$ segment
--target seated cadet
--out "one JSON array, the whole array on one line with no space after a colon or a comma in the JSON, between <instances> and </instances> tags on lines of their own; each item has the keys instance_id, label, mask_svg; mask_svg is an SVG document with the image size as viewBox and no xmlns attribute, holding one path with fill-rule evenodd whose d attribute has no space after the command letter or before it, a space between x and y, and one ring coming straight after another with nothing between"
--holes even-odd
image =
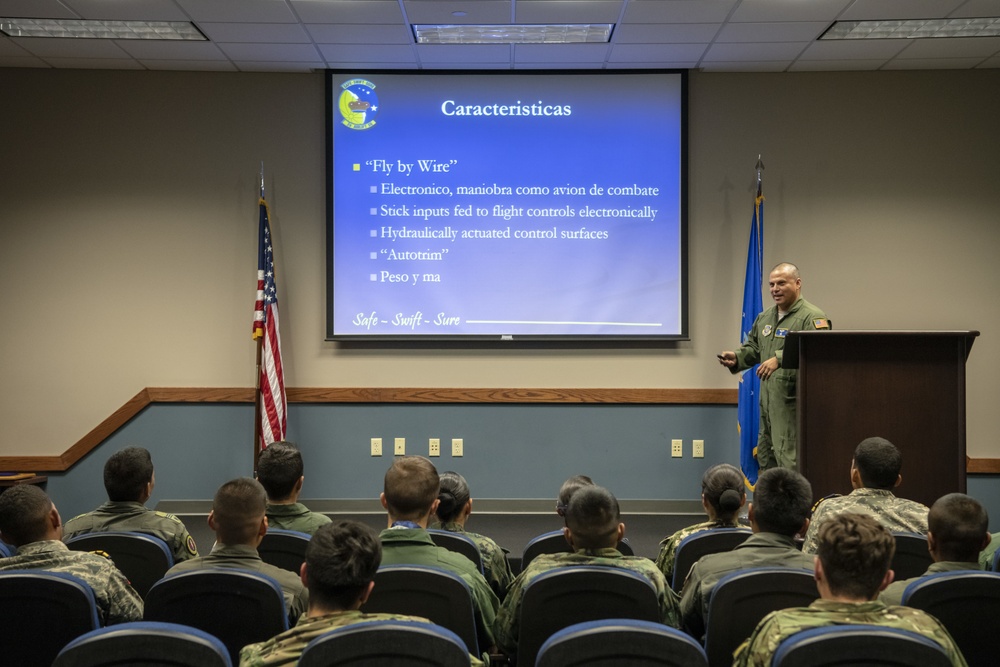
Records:
<instances>
[{"instance_id":1,"label":"seated cadet","mask_svg":"<svg viewBox=\"0 0 1000 667\"><path fill-rule=\"evenodd\" d=\"M784 567L813 569L813 558L800 552L793 538L807 528L812 501L812 491L809 482L799 473L791 469L778 467L769 469L760 474L755 489L748 516L754 534L731 551L706 555L696 562L689 573L682 590L680 604L681 628L700 641L705 633L709 600L712 590L721 578L730 572L755 567Z\"/></svg>"},{"instance_id":2,"label":"seated cadet","mask_svg":"<svg viewBox=\"0 0 1000 667\"><path fill-rule=\"evenodd\" d=\"M817 536L817 555L815 559L815 577L821 598L806 607L790 608L772 612L761 621L748 639L734 653L734 667L765 667L770 665L775 652L782 641L801 631L830 625L861 624L892 627L912 631L937 643L944 648L954 667L966 667L966 662L947 630L932 616L920 610L899 606L888 606L875 598L892 581L893 573L889 568L895 551L895 541L889 530L869 514L841 513L824 522Z\"/></svg>"},{"instance_id":3,"label":"seated cadet","mask_svg":"<svg viewBox=\"0 0 1000 667\"><path fill-rule=\"evenodd\" d=\"M732 528L739 527L739 510L744 506L746 499L743 476L739 469L730 464L719 464L709 468L703 475L701 501L709 521L693 525L679 530L661 541L656 563L669 583L673 579L676 548L684 538L701 531L719 528Z\"/></svg>"},{"instance_id":4,"label":"seated cadet","mask_svg":"<svg viewBox=\"0 0 1000 667\"><path fill-rule=\"evenodd\" d=\"M594 483L591 478L585 475L574 475L563 482L557 495L556 512L559 516L565 516L566 509L573 494L579 489L585 486L592 486Z\"/></svg>"},{"instance_id":5,"label":"seated cadet","mask_svg":"<svg viewBox=\"0 0 1000 667\"><path fill-rule=\"evenodd\" d=\"M304 479L301 453L295 444L287 441L280 441L271 444L260 453L258 460L257 478L266 491L268 500L266 515L271 529L292 530L312 534L321 526L330 523L330 518L323 514L311 511L304 505L298 501Z\"/></svg>"},{"instance_id":6,"label":"seated cadet","mask_svg":"<svg viewBox=\"0 0 1000 667\"><path fill-rule=\"evenodd\" d=\"M465 530L466 523L472 511L472 500L467 482L459 473L449 471L440 475L439 503L435 514L441 523L431 526L440 529L463 534L474 542L481 553L485 576L490 586L499 599L504 599L507 588L513 579L513 575L503 549L492 539L483 535Z\"/></svg>"},{"instance_id":7,"label":"seated cadet","mask_svg":"<svg viewBox=\"0 0 1000 667\"><path fill-rule=\"evenodd\" d=\"M133 589L126 578L107 557L94 553L70 550L61 540L63 525L58 511L44 491L34 485L17 485L0 494L0 540L17 548L16 555L0 559L0 571L23 570L41 570L71 574L86 582L92 588L101 624L108 625L141 620L143 613L143 601ZM8 608L5 613L17 613L16 609Z\"/></svg>"},{"instance_id":8,"label":"seated cadet","mask_svg":"<svg viewBox=\"0 0 1000 667\"><path fill-rule=\"evenodd\" d=\"M380 497L382 505L387 511L389 527L380 533L383 565L406 564L435 567L451 571L461 577L469 586L472 598L478 634L486 646L479 647L486 652L494 645L492 628L499 601L480 571L467 557L434 544L426 528L439 502L438 495L440 489L438 472L428 458L417 456L396 457L384 478L384 490Z\"/></svg>"},{"instance_id":9,"label":"seated cadet","mask_svg":"<svg viewBox=\"0 0 1000 667\"><path fill-rule=\"evenodd\" d=\"M266 563L258 556L257 547L267 531L268 523L265 515L266 495L262 486L255 480L248 478L238 478L223 484L215 494L212 509L208 516L208 525L216 533L216 541L209 555L194 558L175 565L166 573L167 577L182 572L204 569L224 568L255 571L275 579L281 585L290 620L293 624L306 609L309 596L299 577L292 572Z\"/></svg>"},{"instance_id":10,"label":"seated cadet","mask_svg":"<svg viewBox=\"0 0 1000 667\"><path fill-rule=\"evenodd\" d=\"M1000 533L993 533L988 544L979 555L979 562L981 569L990 570L997 550L1000 549Z\"/></svg>"},{"instance_id":11,"label":"seated cadet","mask_svg":"<svg viewBox=\"0 0 1000 667\"><path fill-rule=\"evenodd\" d=\"M353 521L336 521L318 528L307 547L300 577L309 591L309 610L294 627L264 642L248 645L241 650L240 667L272 667L297 664L302 652L311 641L335 628L383 620L399 620L428 621L419 617L381 613L365 613L359 610L367 600L374 586L373 579L381 561L381 545L375 532L365 524ZM470 656L471 665L483 665L479 659Z\"/></svg>"},{"instance_id":12,"label":"seated cadet","mask_svg":"<svg viewBox=\"0 0 1000 667\"><path fill-rule=\"evenodd\" d=\"M826 519L840 512L852 512L870 514L891 531L911 532L926 535L928 508L921 503L897 497L891 491L901 483L902 455L890 441L880 437L871 437L862 441L855 450L850 473L853 490L849 495L828 498L818 503L813 513L809 529L806 534L802 552L816 554L818 529Z\"/></svg>"},{"instance_id":13,"label":"seated cadet","mask_svg":"<svg viewBox=\"0 0 1000 667\"><path fill-rule=\"evenodd\" d=\"M519 635L521 606L524 590L533 579L546 572L557 568L584 565L626 569L644 576L652 582L657 594L662 622L673 627L677 626L677 613L676 602L662 573L650 559L637 556L624 556L615 548L626 532L621 519L618 501L607 489L594 485L580 487L573 495L565 511L564 535L575 551L571 553L541 554L532 560L525 571L519 574L510 587L496 619L496 636L500 650L512 657L516 655Z\"/></svg>"},{"instance_id":14,"label":"seated cadet","mask_svg":"<svg viewBox=\"0 0 1000 667\"><path fill-rule=\"evenodd\" d=\"M194 557L198 555L196 543L180 519L172 514L151 510L143 505L150 499L155 483L154 469L149 451L140 447L127 447L113 454L105 463L103 477L108 501L89 513L79 515L67 521L64 528L63 540L87 533L109 531L133 531L151 535L162 539L170 548L175 563Z\"/></svg>"},{"instance_id":15,"label":"seated cadet","mask_svg":"<svg viewBox=\"0 0 1000 667\"><path fill-rule=\"evenodd\" d=\"M982 569L978 561L979 554L990 539L988 531L989 518L987 512L977 500L965 494L950 493L937 500L931 507L928 518L929 531L927 536L929 549L933 562L922 576L943 572ZM905 580L894 581L880 594L879 599L887 605L899 605L907 585L921 578L920 576Z\"/></svg>"}]
</instances>

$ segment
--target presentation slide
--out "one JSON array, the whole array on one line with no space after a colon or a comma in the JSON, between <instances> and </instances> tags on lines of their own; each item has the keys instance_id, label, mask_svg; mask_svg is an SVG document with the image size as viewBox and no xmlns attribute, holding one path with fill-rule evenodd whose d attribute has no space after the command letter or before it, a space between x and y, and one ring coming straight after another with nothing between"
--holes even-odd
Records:
<instances>
[{"instance_id":1,"label":"presentation slide","mask_svg":"<svg viewBox=\"0 0 1000 667\"><path fill-rule=\"evenodd\" d=\"M685 255L685 79L681 72L523 73L359 73L329 71L330 200L328 338L490 338L508 340L551 338L687 338Z\"/></svg>"}]
</instances>

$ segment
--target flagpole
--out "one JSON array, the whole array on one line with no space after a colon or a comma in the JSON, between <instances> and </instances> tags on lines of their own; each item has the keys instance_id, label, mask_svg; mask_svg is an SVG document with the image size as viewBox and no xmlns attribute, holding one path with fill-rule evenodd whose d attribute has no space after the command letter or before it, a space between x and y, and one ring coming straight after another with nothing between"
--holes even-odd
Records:
<instances>
[{"instance_id":1,"label":"flagpole","mask_svg":"<svg viewBox=\"0 0 1000 667\"><path fill-rule=\"evenodd\" d=\"M259 336L256 341L255 383L254 400L255 405L254 416L253 466L253 477L256 479L262 433L262 425L260 383L262 363L262 352L264 336ZM264 173L263 161L261 161L260 174L260 199L264 199Z\"/></svg>"}]
</instances>

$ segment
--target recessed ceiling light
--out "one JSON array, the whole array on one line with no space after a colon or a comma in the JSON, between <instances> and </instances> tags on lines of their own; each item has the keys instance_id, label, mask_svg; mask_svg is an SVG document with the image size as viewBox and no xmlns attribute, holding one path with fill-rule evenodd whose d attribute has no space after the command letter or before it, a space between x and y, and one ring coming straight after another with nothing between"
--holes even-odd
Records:
<instances>
[{"instance_id":1,"label":"recessed ceiling light","mask_svg":"<svg viewBox=\"0 0 1000 667\"><path fill-rule=\"evenodd\" d=\"M83 38L88 39L122 39L208 41L206 37L190 22L170 21L130 21L92 20L70 20L27 18L0 18L0 32L11 37Z\"/></svg>"},{"instance_id":2,"label":"recessed ceiling light","mask_svg":"<svg viewBox=\"0 0 1000 667\"><path fill-rule=\"evenodd\" d=\"M523 43L607 43L610 38L613 24L508 24L484 25L437 25L426 24L412 26L417 44L500 44Z\"/></svg>"},{"instance_id":3,"label":"recessed ceiling light","mask_svg":"<svg viewBox=\"0 0 1000 667\"><path fill-rule=\"evenodd\" d=\"M887 20L837 21L819 38L825 40L872 39L955 38L960 37L989 37L1000 36L1000 17L984 17L978 18Z\"/></svg>"}]
</instances>

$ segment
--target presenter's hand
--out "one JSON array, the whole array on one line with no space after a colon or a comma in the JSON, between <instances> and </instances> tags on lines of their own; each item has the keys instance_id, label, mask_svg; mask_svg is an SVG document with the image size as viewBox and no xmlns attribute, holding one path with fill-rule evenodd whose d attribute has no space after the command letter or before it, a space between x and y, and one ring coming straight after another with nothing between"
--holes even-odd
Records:
<instances>
[{"instance_id":1,"label":"presenter's hand","mask_svg":"<svg viewBox=\"0 0 1000 667\"><path fill-rule=\"evenodd\" d=\"M758 377L763 380L768 379L778 368L778 361L776 357L773 357L760 363L756 372Z\"/></svg>"},{"instance_id":2,"label":"presenter's hand","mask_svg":"<svg viewBox=\"0 0 1000 667\"><path fill-rule=\"evenodd\" d=\"M732 368L736 366L737 360L735 353L731 351L725 351L720 354L716 356L719 360L720 364L728 368Z\"/></svg>"}]
</instances>

